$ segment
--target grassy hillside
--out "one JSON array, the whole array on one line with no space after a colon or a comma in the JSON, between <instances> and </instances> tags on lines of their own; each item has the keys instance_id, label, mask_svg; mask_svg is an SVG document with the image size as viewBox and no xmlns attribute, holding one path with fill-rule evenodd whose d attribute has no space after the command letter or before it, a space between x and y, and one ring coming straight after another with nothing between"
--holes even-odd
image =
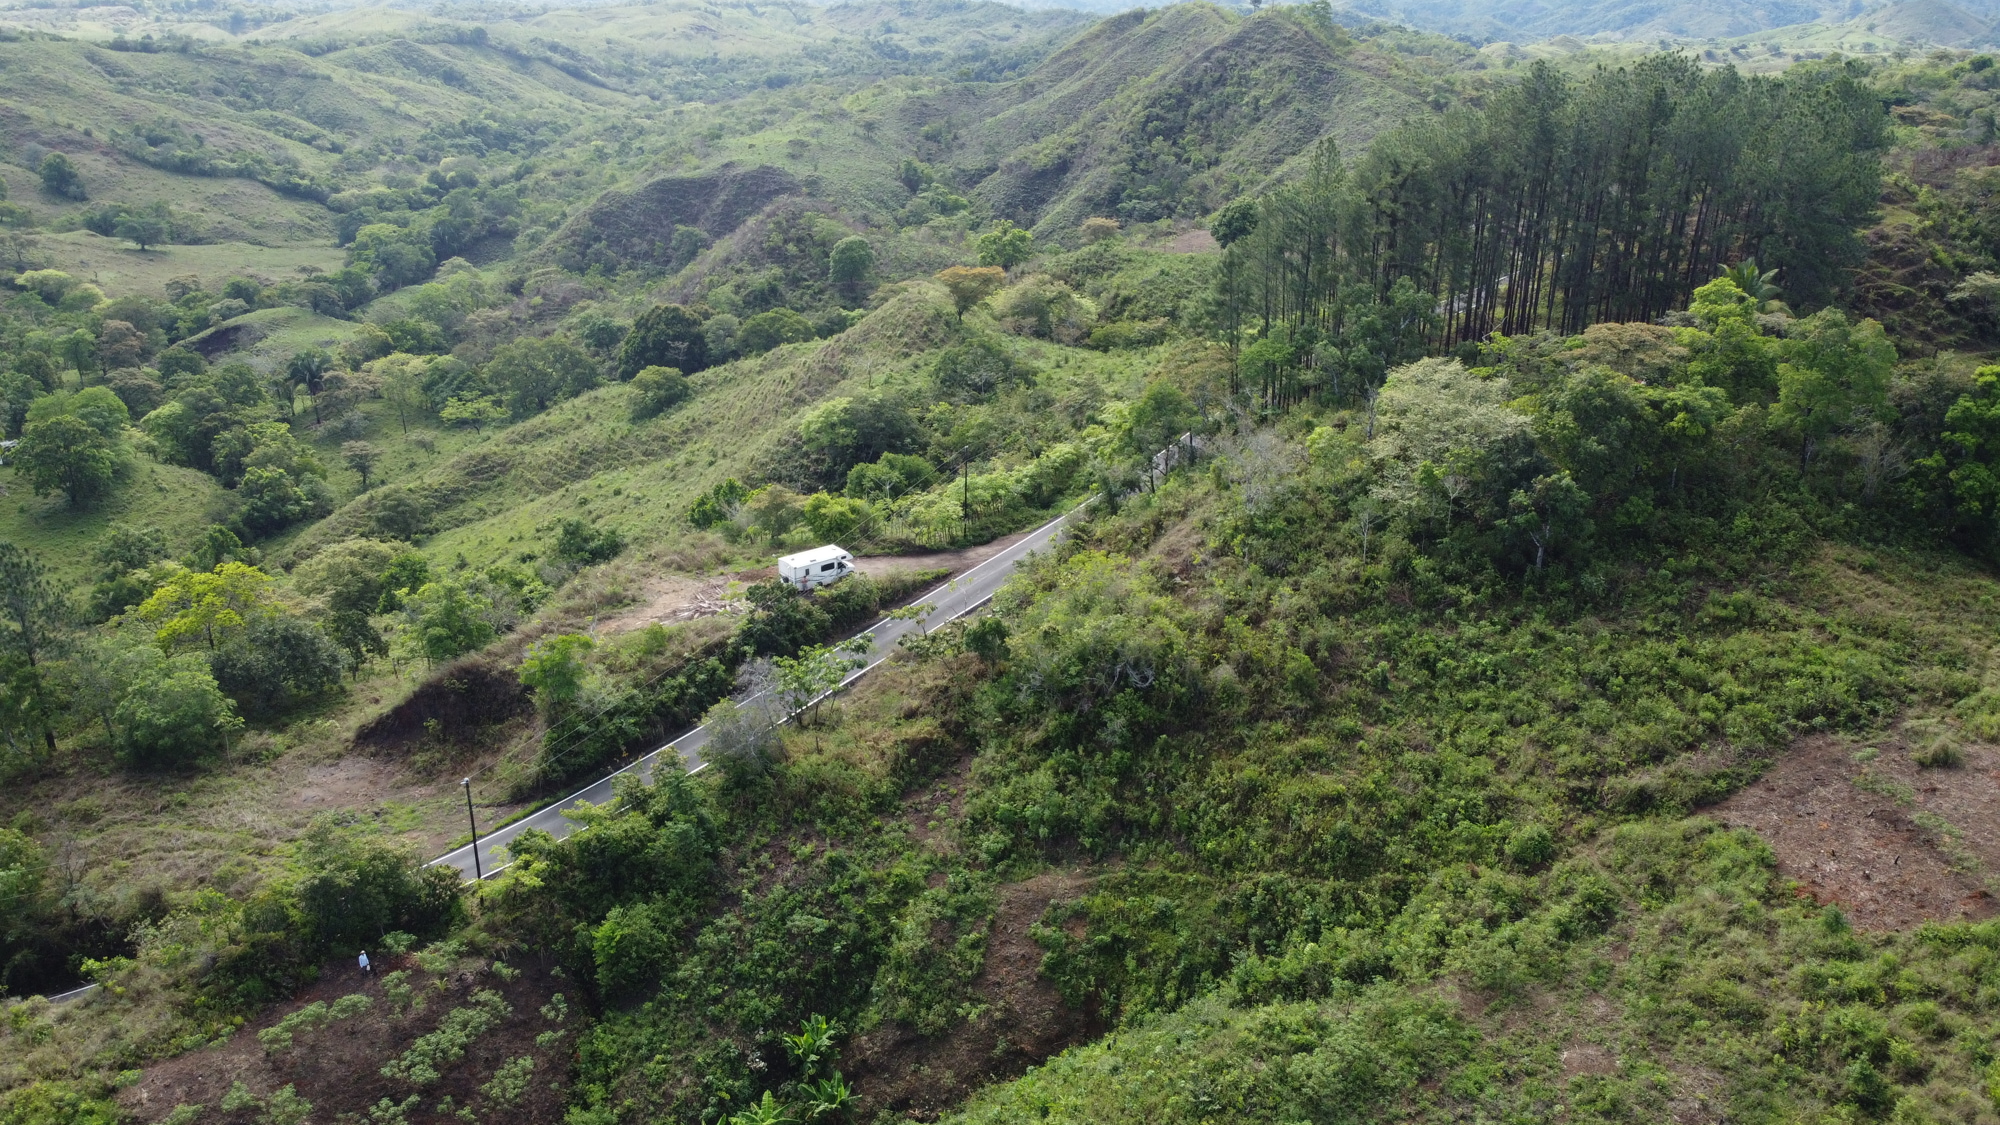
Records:
<instances>
[{"instance_id":1,"label":"grassy hillside","mask_svg":"<svg viewBox=\"0 0 2000 1125\"><path fill-rule=\"evenodd\" d=\"M1141 222L1200 214L1260 184L1324 137L1351 151L1422 108L1418 82L1394 73L1393 51L1357 47L1342 31L1280 14L1248 20L1207 4L1185 4L1105 21L1029 77L1011 85L957 121L954 160L978 181L973 196L996 213L1058 237L1094 214Z\"/></svg>"},{"instance_id":2,"label":"grassy hillside","mask_svg":"<svg viewBox=\"0 0 2000 1125\"><path fill-rule=\"evenodd\" d=\"M166 11L20 10L10 26L128 27L121 43L29 33L1 41L0 423L13 445L0 472L0 983L15 994L103 982L80 1006L11 1005L0 1025L0 1123L623 1122L1618 1120L1992 1121L1991 891L1999 889L1994 438L1991 60L1968 53L1784 68L1810 49L1719 38L1788 15L1776 8L1615 11L1619 35L1706 28L1705 62L1647 62L1635 41L1477 45L1299 5L1252 12L1195 3L1104 18L942 1L805 8L722 2L534 10L190 10L184 47ZM776 731L727 700L834 674L841 640L992 544L1088 501L1068 542L1029 563L983 615L913 640L852 691ZM470 889L419 862L490 826L569 791L710 716L713 768L625 789L567 841L524 835L507 876ZM830 541L865 555L865 575L805 597L766 581L773 555ZM1473 305L1513 309L1514 337L1454 330ZM1879 15L1908 37L1955 16L1914 7ZM1641 287L1651 323L1599 323Z\"/></svg>"},{"instance_id":3,"label":"grassy hillside","mask_svg":"<svg viewBox=\"0 0 2000 1125\"><path fill-rule=\"evenodd\" d=\"M188 550L196 530L216 521L227 493L210 476L186 468L137 461L126 468L127 479L112 502L80 510L71 508L60 496L35 497L14 467L0 468L0 485L8 489L0 508L0 540L34 544L66 587L84 589L97 567L91 558L111 525L117 522L174 529L174 550Z\"/></svg>"}]
</instances>

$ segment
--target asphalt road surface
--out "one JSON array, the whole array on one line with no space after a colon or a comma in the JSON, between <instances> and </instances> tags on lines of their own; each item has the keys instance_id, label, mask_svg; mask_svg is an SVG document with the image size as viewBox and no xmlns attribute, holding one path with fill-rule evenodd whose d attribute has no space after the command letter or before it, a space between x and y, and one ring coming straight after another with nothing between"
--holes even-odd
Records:
<instances>
[{"instance_id":1,"label":"asphalt road surface","mask_svg":"<svg viewBox=\"0 0 2000 1125\"><path fill-rule=\"evenodd\" d=\"M971 612L989 600L1028 554L1057 540L1073 512L1053 520L995 556L912 602L932 606L922 618L907 620L884 619L865 631L874 637L865 666L850 674L842 683L843 688L890 657L903 635L916 630L929 631ZM479 842L479 872L489 878L512 862L507 846L521 832L534 827L561 838L578 827L563 811L584 804L601 804L612 799L615 778L630 773L648 781L661 754L676 754L690 772L704 765L700 749L709 740L706 726L697 728L567 798L488 834L482 833ZM432 861L430 865L448 865L458 869L465 880L475 878L474 847L468 844ZM750 699L763 698L762 691Z\"/></svg>"}]
</instances>

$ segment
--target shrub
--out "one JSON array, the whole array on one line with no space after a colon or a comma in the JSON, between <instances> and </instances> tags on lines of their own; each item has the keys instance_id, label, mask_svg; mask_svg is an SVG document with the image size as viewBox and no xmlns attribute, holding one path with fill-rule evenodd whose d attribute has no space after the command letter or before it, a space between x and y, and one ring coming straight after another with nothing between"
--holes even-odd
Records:
<instances>
[{"instance_id":1,"label":"shrub","mask_svg":"<svg viewBox=\"0 0 2000 1125\"><path fill-rule=\"evenodd\" d=\"M688 398L691 392L688 380L677 370L669 367L651 366L640 371L632 378L631 416L634 421L640 421L657 416Z\"/></svg>"},{"instance_id":2,"label":"shrub","mask_svg":"<svg viewBox=\"0 0 2000 1125\"><path fill-rule=\"evenodd\" d=\"M298 846L291 890L307 938L315 948L346 952L364 947L392 929L419 934L440 934L463 919L458 875L449 868L422 866L413 854L348 827L329 817L321 817L308 827Z\"/></svg>"},{"instance_id":3,"label":"shrub","mask_svg":"<svg viewBox=\"0 0 2000 1125\"><path fill-rule=\"evenodd\" d=\"M416 651L432 664L443 662L487 645L500 633L495 623L496 606L483 594L451 578L426 583L406 602L416 624L413 640Z\"/></svg>"},{"instance_id":4,"label":"shrub","mask_svg":"<svg viewBox=\"0 0 2000 1125\"><path fill-rule=\"evenodd\" d=\"M886 452L906 452L917 444L921 432L913 415L899 400L879 393L829 399L802 417L798 425L798 443L808 457L808 470L814 479L829 484L844 482L849 471L856 464L878 460Z\"/></svg>"},{"instance_id":5,"label":"shrub","mask_svg":"<svg viewBox=\"0 0 2000 1125\"><path fill-rule=\"evenodd\" d=\"M301 1032L317 1030L337 1021L357 1015L372 1006L373 998L364 993L355 993L339 998L331 1006L322 1001L315 1001L293 1012L271 1027L258 1032L258 1039L268 1053L290 1049L294 1044L294 1037Z\"/></svg>"},{"instance_id":6,"label":"shrub","mask_svg":"<svg viewBox=\"0 0 2000 1125\"><path fill-rule=\"evenodd\" d=\"M816 336L814 326L800 314L788 308L778 308L754 315L743 321L737 339L737 346L744 354L753 355L771 350L784 344L808 341Z\"/></svg>"},{"instance_id":7,"label":"shrub","mask_svg":"<svg viewBox=\"0 0 2000 1125\"><path fill-rule=\"evenodd\" d=\"M1515 831L1507 840L1506 853L1509 859L1518 866L1527 869L1537 868L1551 861L1555 856L1556 848L1554 837L1546 827L1537 824L1526 826Z\"/></svg>"},{"instance_id":8,"label":"shrub","mask_svg":"<svg viewBox=\"0 0 2000 1125\"><path fill-rule=\"evenodd\" d=\"M824 637L832 626L826 611L786 583L772 579L753 584L744 594L755 609L738 630L737 641L757 655L791 655L804 645L813 643Z\"/></svg>"},{"instance_id":9,"label":"shrub","mask_svg":"<svg viewBox=\"0 0 2000 1125\"><path fill-rule=\"evenodd\" d=\"M521 1056L509 1060L497 1068L492 1079L481 1087L481 1091L496 1104L503 1106L512 1106L525 1096L537 1061L531 1056Z\"/></svg>"},{"instance_id":10,"label":"shrub","mask_svg":"<svg viewBox=\"0 0 2000 1125\"><path fill-rule=\"evenodd\" d=\"M849 469L844 490L846 496L874 501L891 500L929 487L937 478L937 471L920 456L887 452L875 462L859 464Z\"/></svg>"},{"instance_id":11,"label":"shrub","mask_svg":"<svg viewBox=\"0 0 2000 1125\"><path fill-rule=\"evenodd\" d=\"M737 508L750 494L750 490L732 477L711 488L691 505L687 517L690 523L697 528L706 530L733 517Z\"/></svg>"},{"instance_id":12,"label":"shrub","mask_svg":"<svg viewBox=\"0 0 2000 1125\"><path fill-rule=\"evenodd\" d=\"M424 1006L423 998L417 995L413 986L408 983L410 974L406 969L385 974L382 980L383 995L390 1005L393 1014L399 1017L420 1012Z\"/></svg>"},{"instance_id":13,"label":"shrub","mask_svg":"<svg viewBox=\"0 0 2000 1125\"><path fill-rule=\"evenodd\" d=\"M501 394L515 417L524 418L545 410L556 403L583 393L596 386L600 375L598 364L583 350L564 338L518 340L499 348L484 369L484 375L495 391Z\"/></svg>"},{"instance_id":14,"label":"shrub","mask_svg":"<svg viewBox=\"0 0 2000 1125\"><path fill-rule=\"evenodd\" d=\"M1093 328L1088 335L1088 346L1097 350L1110 350L1151 346L1166 340L1171 328L1171 322L1165 318L1150 320L1121 320Z\"/></svg>"},{"instance_id":15,"label":"shrub","mask_svg":"<svg viewBox=\"0 0 2000 1125\"><path fill-rule=\"evenodd\" d=\"M594 529L582 519L568 519L560 525L558 536L551 552L557 559L577 565L588 565L606 562L624 550L625 542L616 528Z\"/></svg>"},{"instance_id":16,"label":"shrub","mask_svg":"<svg viewBox=\"0 0 2000 1125\"><path fill-rule=\"evenodd\" d=\"M237 490L244 502L243 523L253 531L267 533L274 532L316 513L315 499L298 480L281 468L251 467L246 469Z\"/></svg>"},{"instance_id":17,"label":"shrub","mask_svg":"<svg viewBox=\"0 0 2000 1125\"><path fill-rule=\"evenodd\" d=\"M836 242L829 254L829 281L851 295L858 292L865 284L875 265L876 257L873 247L866 239L858 236L851 236Z\"/></svg>"},{"instance_id":18,"label":"shrub","mask_svg":"<svg viewBox=\"0 0 2000 1125\"><path fill-rule=\"evenodd\" d=\"M118 465L117 452L111 441L80 418L65 415L27 423L9 460L38 496L61 491L74 506L97 499L110 491Z\"/></svg>"},{"instance_id":19,"label":"shrub","mask_svg":"<svg viewBox=\"0 0 2000 1125\"><path fill-rule=\"evenodd\" d=\"M1005 283L1005 270L997 266L968 267L955 265L939 272L935 277L946 288L952 299L956 313L962 321L963 314L999 290Z\"/></svg>"},{"instance_id":20,"label":"shrub","mask_svg":"<svg viewBox=\"0 0 2000 1125\"><path fill-rule=\"evenodd\" d=\"M666 366L691 374L708 367L708 350L702 323L680 305L660 304L640 315L625 338L620 351L618 375L628 380L647 367Z\"/></svg>"},{"instance_id":21,"label":"shrub","mask_svg":"<svg viewBox=\"0 0 2000 1125\"><path fill-rule=\"evenodd\" d=\"M532 645L522 663L519 674L522 683L534 691L545 711L552 712L567 707L583 689L588 670L583 657L595 646L593 640L584 634L567 634L543 639Z\"/></svg>"},{"instance_id":22,"label":"shrub","mask_svg":"<svg viewBox=\"0 0 2000 1125\"><path fill-rule=\"evenodd\" d=\"M1947 734L1922 741L1912 754L1912 759L1920 768L1957 768L1964 764L1964 754L1956 740Z\"/></svg>"},{"instance_id":23,"label":"shrub","mask_svg":"<svg viewBox=\"0 0 2000 1125\"><path fill-rule=\"evenodd\" d=\"M323 631L298 617L285 615L254 622L237 641L212 653L209 663L216 683L247 715L275 716L336 689L346 663L341 650Z\"/></svg>"},{"instance_id":24,"label":"shrub","mask_svg":"<svg viewBox=\"0 0 2000 1125\"><path fill-rule=\"evenodd\" d=\"M72 161L64 153L52 152L45 156L38 169L42 187L48 194L75 201L87 200L87 192L81 175Z\"/></svg>"},{"instance_id":25,"label":"shrub","mask_svg":"<svg viewBox=\"0 0 2000 1125\"><path fill-rule=\"evenodd\" d=\"M1036 275L1009 289L996 303L995 311L1005 328L1018 334L1057 340L1066 344L1082 343L1096 316L1096 310L1089 300L1076 294L1067 284L1046 275Z\"/></svg>"},{"instance_id":26,"label":"shrub","mask_svg":"<svg viewBox=\"0 0 2000 1125\"><path fill-rule=\"evenodd\" d=\"M39 1080L0 1094L0 1125L116 1125L126 1119L115 1103L87 1097L65 1081Z\"/></svg>"},{"instance_id":27,"label":"shrub","mask_svg":"<svg viewBox=\"0 0 2000 1125\"><path fill-rule=\"evenodd\" d=\"M599 984L607 996L629 995L654 983L668 964L675 945L674 936L662 927L660 915L648 903L613 908L592 934L592 951Z\"/></svg>"},{"instance_id":28,"label":"shrub","mask_svg":"<svg viewBox=\"0 0 2000 1125\"><path fill-rule=\"evenodd\" d=\"M946 349L940 354L933 367L933 374L940 391L948 396L984 398L1026 375L999 343L983 334L966 343Z\"/></svg>"},{"instance_id":29,"label":"shrub","mask_svg":"<svg viewBox=\"0 0 2000 1125\"><path fill-rule=\"evenodd\" d=\"M731 786L741 788L763 779L775 764L780 747L775 728L775 717L761 705L744 706L726 699L715 704L703 717L703 724L709 731L709 739L702 749L704 758L715 765Z\"/></svg>"},{"instance_id":30,"label":"shrub","mask_svg":"<svg viewBox=\"0 0 2000 1125\"><path fill-rule=\"evenodd\" d=\"M868 505L862 500L819 492L808 498L802 508L805 521L817 538L827 542L834 542L849 537L862 526L869 514Z\"/></svg>"},{"instance_id":31,"label":"shrub","mask_svg":"<svg viewBox=\"0 0 2000 1125\"><path fill-rule=\"evenodd\" d=\"M171 657L158 656L138 667L115 711L114 722L122 736L121 757L128 765L149 768L173 767L192 763L222 750L227 733L242 726L231 702L218 687L206 657L198 653L185 653Z\"/></svg>"},{"instance_id":32,"label":"shrub","mask_svg":"<svg viewBox=\"0 0 2000 1125\"><path fill-rule=\"evenodd\" d=\"M401 1056L382 1067L380 1072L387 1077L398 1078L417 1086L427 1086L441 1078L441 1068L462 1059L470 1045L488 1031L497 1026L511 1013L511 1006L491 989L474 991L469 1003L448 1013L435 1030L419 1038Z\"/></svg>"},{"instance_id":33,"label":"shrub","mask_svg":"<svg viewBox=\"0 0 2000 1125\"><path fill-rule=\"evenodd\" d=\"M1034 241L1031 232L1016 227L1011 221L1002 220L989 232L978 237L974 242L980 266L1011 269L1029 259L1034 254Z\"/></svg>"}]
</instances>

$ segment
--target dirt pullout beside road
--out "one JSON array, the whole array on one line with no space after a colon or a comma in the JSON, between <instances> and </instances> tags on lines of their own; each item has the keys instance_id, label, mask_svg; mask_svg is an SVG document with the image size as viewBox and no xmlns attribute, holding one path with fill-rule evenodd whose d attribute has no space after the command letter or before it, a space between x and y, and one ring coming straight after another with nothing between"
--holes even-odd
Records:
<instances>
[{"instance_id":1,"label":"dirt pullout beside road","mask_svg":"<svg viewBox=\"0 0 2000 1125\"><path fill-rule=\"evenodd\" d=\"M1977 745L1967 746L1962 767L1921 769L1912 762L1910 745L1899 734L1862 744L1821 736L1798 743L1760 780L1709 811L1720 823L1754 830L1773 847L1781 874L1796 881L1820 902L1838 905L1859 929L1903 931L1926 921L1984 919L2000 911L1986 883L2000 874L2000 751Z\"/></svg>"},{"instance_id":2,"label":"dirt pullout beside road","mask_svg":"<svg viewBox=\"0 0 2000 1125\"><path fill-rule=\"evenodd\" d=\"M642 628L655 623L672 624L725 612L730 608L730 586L741 587L776 575L775 565L706 578L664 573L645 580L638 603L601 618L597 627L601 633L619 633ZM1031 532L1023 532L980 545L956 550L907 555L861 556L856 559L857 572L873 577L930 569L948 569L954 577L989 559L1018 542Z\"/></svg>"}]
</instances>

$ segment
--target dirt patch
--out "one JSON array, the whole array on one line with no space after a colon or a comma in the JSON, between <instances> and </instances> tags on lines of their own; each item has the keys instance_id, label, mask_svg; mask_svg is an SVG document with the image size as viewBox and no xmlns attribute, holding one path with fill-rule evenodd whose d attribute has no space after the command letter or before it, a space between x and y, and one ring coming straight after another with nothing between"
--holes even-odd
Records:
<instances>
[{"instance_id":1,"label":"dirt patch","mask_svg":"<svg viewBox=\"0 0 2000 1125\"><path fill-rule=\"evenodd\" d=\"M843 1055L843 1065L863 1102L863 1118L886 1111L917 1120L934 1120L982 1084L1012 1078L1060 1051L1099 1034L1104 1029L1095 1014L1066 1007L1053 985L1039 974L1044 951L1029 935L1029 930L1055 902L1076 897L1090 886L1092 877L1078 873L1051 873L1000 888L984 965L972 987L988 1006L980 1015L936 1037L925 1037L904 1026L888 1024L856 1039Z\"/></svg>"},{"instance_id":2,"label":"dirt patch","mask_svg":"<svg viewBox=\"0 0 2000 1125\"><path fill-rule=\"evenodd\" d=\"M284 799L290 807L308 811L327 809L365 809L378 803L382 793L395 789L408 780L402 770L379 758L357 755L306 766L301 784L286 790ZM381 816L381 810L376 807L374 815Z\"/></svg>"},{"instance_id":3,"label":"dirt patch","mask_svg":"<svg viewBox=\"0 0 2000 1125\"><path fill-rule=\"evenodd\" d=\"M972 756L966 753L934 783L922 787L914 798L907 801L905 819L912 837L928 849L941 854L957 854L958 844L954 828L964 822L964 810L970 783Z\"/></svg>"},{"instance_id":4,"label":"dirt patch","mask_svg":"<svg viewBox=\"0 0 2000 1125\"><path fill-rule=\"evenodd\" d=\"M1166 247L1168 252L1185 254L1210 252L1220 250L1220 245L1208 229L1196 228L1179 233Z\"/></svg>"},{"instance_id":5,"label":"dirt patch","mask_svg":"<svg viewBox=\"0 0 2000 1125\"><path fill-rule=\"evenodd\" d=\"M185 341L185 345L210 360L230 351L251 346L263 338L264 332L258 325L244 323L230 323L211 329Z\"/></svg>"},{"instance_id":6,"label":"dirt patch","mask_svg":"<svg viewBox=\"0 0 2000 1125\"><path fill-rule=\"evenodd\" d=\"M1603 1075L1615 1073L1620 1068L1617 1059L1611 1050L1600 1044L1586 1042L1574 1044L1562 1051L1559 1060L1563 1074L1567 1077L1579 1075Z\"/></svg>"},{"instance_id":7,"label":"dirt patch","mask_svg":"<svg viewBox=\"0 0 2000 1125\"><path fill-rule=\"evenodd\" d=\"M642 584L636 604L598 621L598 632L616 634L644 628L654 624L671 625L728 612L733 608L729 595L730 579L725 577L705 579L670 574L649 577Z\"/></svg>"},{"instance_id":8,"label":"dirt patch","mask_svg":"<svg viewBox=\"0 0 2000 1125\"><path fill-rule=\"evenodd\" d=\"M325 967L320 980L292 1001L268 1009L223 1045L189 1053L148 1068L143 1079L120 1095L121 1104L140 1122L158 1121L179 1105L206 1105L202 1120L223 1125L250 1125L261 1111L252 1107L224 1114L219 1106L235 1082L262 1099L290 1084L312 1107L311 1121L353 1120L386 1097L398 1105L415 1093L421 1096L407 1112L408 1125L456 1125L456 1109L471 1106L483 1122L526 1125L562 1119L565 1081L581 1010L573 1004L562 1024L548 1019L541 1010L564 985L536 964L522 964L514 981L503 980L480 960L438 977L413 969L409 982L425 1003L424 1011L398 1018L383 991L382 974L405 965L384 956L371 976L345 960ZM500 994L509 1014L466 1046L462 1059L439 1066L439 1079L419 1089L405 1080L381 1075L382 1068L484 989ZM291 1048L268 1052L256 1034L315 1001L330 1005L349 994L367 995L374 1001L364 1011L311 1030L297 1030ZM525 1057L535 1060L517 1100L505 1105L485 1089L503 1064ZM560 1028L565 1034L546 1045L538 1045L537 1036ZM438 1111L448 1098L452 1109Z\"/></svg>"},{"instance_id":9,"label":"dirt patch","mask_svg":"<svg viewBox=\"0 0 2000 1125\"><path fill-rule=\"evenodd\" d=\"M1710 815L1722 823L1754 830L1774 848L1780 873L1799 884L1818 901L1839 905L1857 927L1870 930L1905 930L1928 920L1981 919L1997 912L1983 877L2000 870L2000 757L1989 747L1967 746L1965 765L1954 769L1918 769L1905 739L1899 735L1863 747L1831 737L1810 738L1793 747L1764 778L1714 807Z\"/></svg>"}]
</instances>

